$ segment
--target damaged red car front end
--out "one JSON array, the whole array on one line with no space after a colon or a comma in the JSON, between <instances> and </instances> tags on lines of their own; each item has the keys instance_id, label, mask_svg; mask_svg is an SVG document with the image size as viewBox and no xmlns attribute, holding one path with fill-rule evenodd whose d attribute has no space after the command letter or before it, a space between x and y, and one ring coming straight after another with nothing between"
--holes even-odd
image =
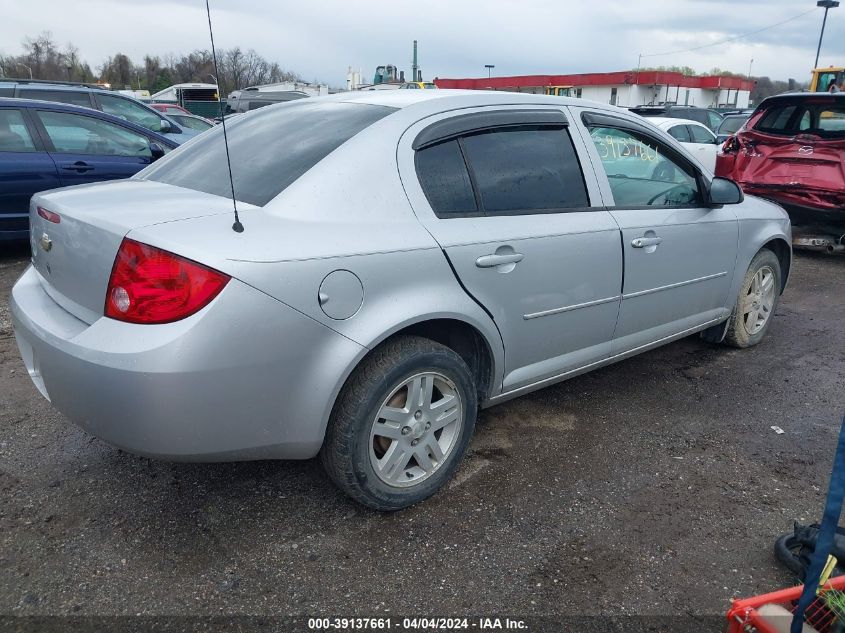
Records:
<instances>
[{"instance_id":1,"label":"damaged red car front end","mask_svg":"<svg viewBox=\"0 0 845 633\"><path fill-rule=\"evenodd\" d=\"M736 181L746 193L770 199L782 205L789 213L795 225L845 225L845 171L842 166L845 155L845 94L800 93L781 95L764 100L742 129L724 143L717 158L716 174Z\"/></svg>"}]
</instances>

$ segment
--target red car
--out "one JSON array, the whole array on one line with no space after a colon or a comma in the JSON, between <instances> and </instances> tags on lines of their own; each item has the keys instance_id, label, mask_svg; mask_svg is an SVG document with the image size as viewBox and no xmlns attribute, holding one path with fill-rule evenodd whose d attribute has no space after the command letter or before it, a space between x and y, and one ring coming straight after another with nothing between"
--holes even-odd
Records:
<instances>
[{"instance_id":1,"label":"red car","mask_svg":"<svg viewBox=\"0 0 845 633\"><path fill-rule=\"evenodd\" d=\"M164 103L150 103L149 106L155 109L166 114L187 114L189 115L193 113L180 106L174 104Z\"/></svg>"},{"instance_id":2,"label":"red car","mask_svg":"<svg viewBox=\"0 0 845 633\"><path fill-rule=\"evenodd\" d=\"M725 141L717 157L716 174L736 181L746 193L774 200L785 208L796 225L831 228L827 233L840 236L831 250L845 250L841 236L845 229L845 180L845 93L789 93L764 99L741 129Z\"/></svg>"}]
</instances>

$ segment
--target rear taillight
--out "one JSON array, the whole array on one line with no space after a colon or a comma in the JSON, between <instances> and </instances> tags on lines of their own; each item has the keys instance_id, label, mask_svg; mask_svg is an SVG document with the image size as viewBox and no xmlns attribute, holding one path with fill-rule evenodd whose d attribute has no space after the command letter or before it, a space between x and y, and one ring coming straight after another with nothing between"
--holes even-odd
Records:
<instances>
[{"instance_id":1,"label":"rear taillight","mask_svg":"<svg viewBox=\"0 0 845 633\"><path fill-rule=\"evenodd\" d=\"M158 324L176 321L189 316L203 308L225 287L230 277L220 272L163 250L125 238L122 242L115 259L106 295L105 316L121 321L143 324Z\"/></svg>"},{"instance_id":2,"label":"rear taillight","mask_svg":"<svg viewBox=\"0 0 845 633\"><path fill-rule=\"evenodd\" d=\"M737 136L729 136L724 142L721 148L722 153L726 154L731 153L738 151L739 147L739 142Z\"/></svg>"},{"instance_id":3,"label":"rear taillight","mask_svg":"<svg viewBox=\"0 0 845 633\"><path fill-rule=\"evenodd\" d=\"M37 212L40 217L52 223L59 224L62 218L58 214L39 206L37 208Z\"/></svg>"}]
</instances>

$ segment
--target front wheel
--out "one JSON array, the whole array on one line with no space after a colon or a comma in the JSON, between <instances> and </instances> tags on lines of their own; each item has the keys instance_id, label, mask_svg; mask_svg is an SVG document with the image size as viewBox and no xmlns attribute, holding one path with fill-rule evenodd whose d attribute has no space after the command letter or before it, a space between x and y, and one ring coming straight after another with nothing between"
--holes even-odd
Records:
<instances>
[{"instance_id":1,"label":"front wheel","mask_svg":"<svg viewBox=\"0 0 845 633\"><path fill-rule=\"evenodd\" d=\"M477 413L477 400L471 374L461 357L449 348L428 339L411 336L403 336L387 342L371 354L354 373L343 390L331 417L321 455L327 473L340 488L356 501L378 510L396 510L418 503L435 493L452 475L465 452L473 432Z\"/></svg>"},{"instance_id":2,"label":"front wheel","mask_svg":"<svg viewBox=\"0 0 845 633\"><path fill-rule=\"evenodd\" d=\"M742 284L733 313L730 318L724 342L739 348L745 348L758 344L769 328L780 297L781 283L781 272L780 263L776 255L768 249L763 249L756 254L749 267Z\"/></svg>"}]
</instances>

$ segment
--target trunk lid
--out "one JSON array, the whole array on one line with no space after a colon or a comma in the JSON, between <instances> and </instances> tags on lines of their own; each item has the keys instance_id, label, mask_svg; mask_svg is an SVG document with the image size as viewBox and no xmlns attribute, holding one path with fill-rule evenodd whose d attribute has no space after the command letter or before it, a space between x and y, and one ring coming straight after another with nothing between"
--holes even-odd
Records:
<instances>
[{"instance_id":1,"label":"trunk lid","mask_svg":"<svg viewBox=\"0 0 845 633\"><path fill-rule=\"evenodd\" d=\"M788 137L782 137L751 131L738 134L743 149L737 155L734 170L738 182L759 185L782 186L797 186L803 189L816 189L828 191L845 190L845 172L843 168L843 156L845 152L845 140L830 140L807 134Z\"/></svg>"},{"instance_id":2,"label":"trunk lid","mask_svg":"<svg viewBox=\"0 0 845 633\"><path fill-rule=\"evenodd\" d=\"M133 229L167 222L232 212L231 199L161 183L141 180L125 180L72 187L46 192L33 197L30 207L30 238L32 250L32 263L40 275L42 286L52 298L70 313L89 324L103 316L107 286L115 257L123 237ZM59 222L52 221L38 214L39 207L59 215ZM239 209L255 208L250 205L239 203Z\"/></svg>"}]
</instances>

